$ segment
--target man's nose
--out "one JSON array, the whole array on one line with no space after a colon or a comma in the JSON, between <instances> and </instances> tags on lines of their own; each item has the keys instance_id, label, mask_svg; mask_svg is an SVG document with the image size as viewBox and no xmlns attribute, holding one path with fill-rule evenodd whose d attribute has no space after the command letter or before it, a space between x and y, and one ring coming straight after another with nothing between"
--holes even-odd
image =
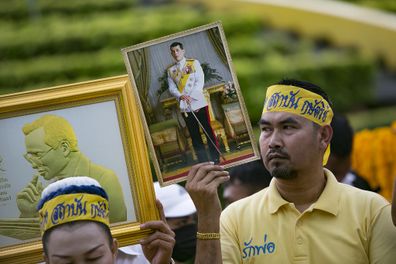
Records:
<instances>
[{"instance_id":1,"label":"man's nose","mask_svg":"<svg viewBox=\"0 0 396 264\"><path fill-rule=\"evenodd\" d=\"M272 148L278 148L282 146L282 138L280 133L275 129L272 133L269 142L269 147Z\"/></svg>"}]
</instances>

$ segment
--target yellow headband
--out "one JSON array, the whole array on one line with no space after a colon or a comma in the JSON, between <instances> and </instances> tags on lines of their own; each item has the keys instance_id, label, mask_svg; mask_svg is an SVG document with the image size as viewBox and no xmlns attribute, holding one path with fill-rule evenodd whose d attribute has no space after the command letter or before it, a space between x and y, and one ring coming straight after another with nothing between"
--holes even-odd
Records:
<instances>
[{"instance_id":1,"label":"yellow headband","mask_svg":"<svg viewBox=\"0 0 396 264\"><path fill-rule=\"evenodd\" d=\"M312 121L321 126L330 125L333 117L333 112L329 104L322 96L299 87L287 85L272 85L267 90L266 97L263 110L263 114L267 112L287 112L298 115ZM323 161L323 165L326 165L330 152L330 145L328 145L324 154Z\"/></svg>"},{"instance_id":2,"label":"yellow headband","mask_svg":"<svg viewBox=\"0 0 396 264\"><path fill-rule=\"evenodd\" d=\"M60 195L46 202L39 212L41 229L42 234L47 230L58 225L75 221L87 220L99 222L109 226L109 217L108 201L104 198L98 195L83 193L77 193L73 194L68 194Z\"/></svg>"}]
</instances>

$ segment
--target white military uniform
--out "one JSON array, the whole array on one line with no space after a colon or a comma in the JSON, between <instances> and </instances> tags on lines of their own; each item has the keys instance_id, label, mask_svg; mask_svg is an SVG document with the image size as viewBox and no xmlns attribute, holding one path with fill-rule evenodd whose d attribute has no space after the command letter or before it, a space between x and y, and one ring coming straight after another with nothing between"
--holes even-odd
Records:
<instances>
[{"instance_id":1,"label":"white military uniform","mask_svg":"<svg viewBox=\"0 0 396 264\"><path fill-rule=\"evenodd\" d=\"M208 105L203 93L204 79L204 74L201 66L199 61L197 60L183 58L180 62L175 63L175 64L168 68L168 81L169 89L170 93L178 99L183 95L187 95L192 98L191 107L191 111L186 102L180 99L180 108L181 112L189 112L197 110ZM185 85L182 85L181 79L184 75L188 75L188 79L186 80ZM178 87L183 86L185 87Z\"/></svg>"}]
</instances>

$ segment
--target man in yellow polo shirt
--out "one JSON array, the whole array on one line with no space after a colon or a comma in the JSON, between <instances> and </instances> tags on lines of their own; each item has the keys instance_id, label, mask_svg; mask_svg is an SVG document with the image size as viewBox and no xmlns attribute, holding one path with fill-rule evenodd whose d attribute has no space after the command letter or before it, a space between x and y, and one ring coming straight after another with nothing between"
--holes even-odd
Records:
<instances>
[{"instance_id":1,"label":"man in yellow polo shirt","mask_svg":"<svg viewBox=\"0 0 396 264\"><path fill-rule=\"evenodd\" d=\"M329 145L332 135L331 121L333 114L327 95L317 86L309 83L292 80L286 80L268 88L262 116L260 122L261 131L260 140L261 154L265 165L273 177L269 187L253 195L233 203L222 212L217 194L218 185L228 180L228 173L220 166L209 163L198 164L190 170L186 187L197 208L198 221L197 261L208 263L369 263L393 263L396 259L396 228L392 225L391 206L385 199L376 193L364 191L338 182L332 173L323 167L326 163L329 153Z\"/></svg>"},{"instance_id":2,"label":"man in yellow polo shirt","mask_svg":"<svg viewBox=\"0 0 396 264\"><path fill-rule=\"evenodd\" d=\"M175 61L173 65L169 67L167 71L168 77L168 84L170 93L179 101L180 110L189 132L192 142L193 147L196 152L199 162L202 162L210 160L216 163L219 163L219 154L216 148L218 148L218 142L210 123L208 108L208 103L203 93L204 81L204 73L200 63L198 60L185 58L185 51L182 43L178 42L173 42L170 46L171 55ZM207 143L209 152L209 156L208 156L201 136L200 125L206 131L205 135L208 136Z\"/></svg>"}]
</instances>

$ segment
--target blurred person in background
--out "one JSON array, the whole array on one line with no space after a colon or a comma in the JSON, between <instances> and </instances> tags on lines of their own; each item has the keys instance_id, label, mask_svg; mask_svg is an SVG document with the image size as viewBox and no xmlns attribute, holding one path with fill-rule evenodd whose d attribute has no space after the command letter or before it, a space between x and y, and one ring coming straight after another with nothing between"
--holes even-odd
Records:
<instances>
[{"instance_id":1,"label":"blurred person in background","mask_svg":"<svg viewBox=\"0 0 396 264\"><path fill-rule=\"evenodd\" d=\"M396 226L396 179L394 182L393 192L392 201L391 215L392 213L392 221L395 226Z\"/></svg>"},{"instance_id":2,"label":"blurred person in background","mask_svg":"<svg viewBox=\"0 0 396 264\"><path fill-rule=\"evenodd\" d=\"M329 170L333 172L338 181L361 189L370 191L374 191L366 180L353 171L351 169L351 158L353 146L353 130L348 120L345 116L336 113L333 118L331 125L333 130L333 134L330 145L331 150L328 162L326 166Z\"/></svg>"},{"instance_id":3,"label":"blurred person in background","mask_svg":"<svg viewBox=\"0 0 396 264\"><path fill-rule=\"evenodd\" d=\"M234 167L229 170L230 180L223 185L223 198L225 207L234 202L238 200L251 195L269 186L270 182L272 178L270 174L265 167L261 159Z\"/></svg>"},{"instance_id":4,"label":"blurred person in background","mask_svg":"<svg viewBox=\"0 0 396 264\"><path fill-rule=\"evenodd\" d=\"M160 187L159 183L155 182L154 184L156 196L163 206L167 223L175 234L175 245L173 250L172 257L176 263L182 264L187 263L194 263L194 258L196 250L196 235L197 231L196 214L196 208L191 198L185 189L182 185L175 184L163 187Z\"/></svg>"}]
</instances>

